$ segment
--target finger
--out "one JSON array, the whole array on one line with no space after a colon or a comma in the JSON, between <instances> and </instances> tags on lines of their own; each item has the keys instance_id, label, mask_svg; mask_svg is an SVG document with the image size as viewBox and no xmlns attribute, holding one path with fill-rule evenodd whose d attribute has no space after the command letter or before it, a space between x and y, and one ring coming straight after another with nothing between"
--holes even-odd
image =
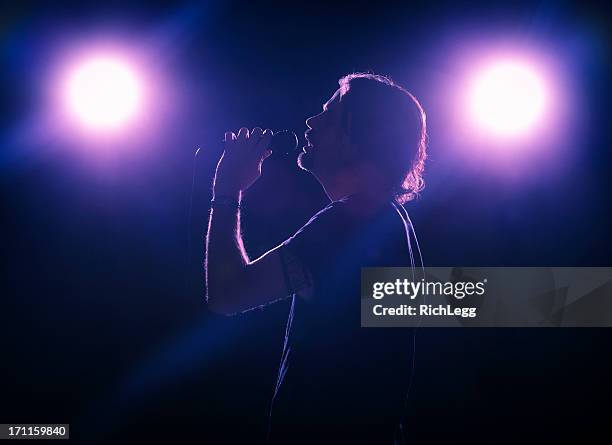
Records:
<instances>
[{"instance_id":1,"label":"finger","mask_svg":"<svg viewBox=\"0 0 612 445\"><path fill-rule=\"evenodd\" d=\"M238 140L244 140L248 139L249 135L249 131L248 128L244 127L242 127L239 131L237 137Z\"/></svg>"},{"instance_id":2,"label":"finger","mask_svg":"<svg viewBox=\"0 0 612 445\"><path fill-rule=\"evenodd\" d=\"M250 141L252 146L256 147L262 137L263 131L260 127L256 127L250 132L249 141Z\"/></svg>"},{"instance_id":3,"label":"finger","mask_svg":"<svg viewBox=\"0 0 612 445\"><path fill-rule=\"evenodd\" d=\"M224 143L226 151L229 147L230 150L232 148L234 144L232 143L236 140L236 136L233 132L229 131L226 131L224 137Z\"/></svg>"}]
</instances>

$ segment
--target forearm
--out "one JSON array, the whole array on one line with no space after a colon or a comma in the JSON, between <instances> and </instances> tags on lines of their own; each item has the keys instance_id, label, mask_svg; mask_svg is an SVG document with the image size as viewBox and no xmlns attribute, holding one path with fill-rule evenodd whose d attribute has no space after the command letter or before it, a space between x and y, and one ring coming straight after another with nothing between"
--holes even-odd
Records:
<instances>
[{"instance_id":1,"label":"forearm","mask_svg":"<svg viewBox=\"0 0 612 445\"><path fill-rule=\"evenodd\" d=\"M235 297L234 287L239 283L240 277L249 260L243 246L240 231L240 210L230 205L218 205L213 207L210 212L208 230L206 238L206 256L205 263L207 298L208 304L212 307L222 308L232 304L231 299ZM240 199L240 193L232 193L231 195L238 203Z\"/></svg>"},{"instance_id":2,"label":"forearm","mask_svg":"<svg viewBox=\"0 0 612 445\"><path fill-rule=\"evenodd\" d=\"M241 192L245 190L261 176L261 165L264 159L271 154L269 147L272 137L271 130L263 131L257 126L250 134L248 128L241 128L237 136L231 132L225 133L225 150L217 165L213 187L216 202L211 210L206 241L205 273L207 300L210 309L215 312L229 315L256 307L287 296L287 288L284 280L282 261L277 249L273 249L255 260L250 261L243 246L240 230L240 212L232 202L240 204Z\"/></svg>"}]
</instances>

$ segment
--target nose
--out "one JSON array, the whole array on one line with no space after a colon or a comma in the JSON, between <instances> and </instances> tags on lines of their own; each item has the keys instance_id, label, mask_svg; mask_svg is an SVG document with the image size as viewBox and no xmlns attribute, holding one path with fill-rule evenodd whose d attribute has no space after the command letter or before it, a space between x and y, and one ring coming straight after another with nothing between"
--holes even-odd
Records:
<instances>
[{"instance_id":1,"label":"nose","mask_svg":"<svg viewBox=\"0 0 612 445\"><path fill-rule=\"evenodd\" d=\"M324 113L319 113L318 115L312 116L306 120L306 124L308 128L312 130L315 122L316 122L317 118L323 114Z\"/></svg>"},{"instance_id":2,"label":"nose","mask_svg":"<svg viewBox=\"0 0 612 445\"><path fill-rule=\"evenodd\" d=\"M312 121L314 117L314 116L311 117L306 119L306 125L310 131L311 129L312 131Z\"/></svg>"}]
</instances>

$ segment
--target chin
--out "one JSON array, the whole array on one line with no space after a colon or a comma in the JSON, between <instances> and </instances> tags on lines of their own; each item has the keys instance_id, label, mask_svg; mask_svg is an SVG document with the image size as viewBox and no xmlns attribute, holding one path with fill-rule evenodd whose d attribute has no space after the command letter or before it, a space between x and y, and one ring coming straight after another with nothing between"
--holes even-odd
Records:
<instances>
[{"instance_id":1,"label":"chin","mask_svg":"<svg viewBox=\"0 0 612 445\"><path fill-rule=\"evenodd\" d=\"M298 166L302 169L309 172L312 172L314 164L312 153L304 152L302 152L298 157L297 162Z\"/></svg>"}]
</instances>

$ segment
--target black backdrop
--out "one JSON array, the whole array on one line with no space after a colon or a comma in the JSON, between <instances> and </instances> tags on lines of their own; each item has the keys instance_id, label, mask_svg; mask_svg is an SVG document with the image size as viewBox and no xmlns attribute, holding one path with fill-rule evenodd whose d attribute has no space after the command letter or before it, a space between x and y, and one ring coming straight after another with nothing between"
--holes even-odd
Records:
<instances>
[{"instance_id":1,"label":"black backdrop","mask_svg":"<svg viewBox=\"0 0 612 445\"><path fill-rule=\"evenodd\" d=\"M51 5L23 2L5 7L2 46L1 96L3 239L1 398L0 421L71 423L73 438L146 438L263 438L267 403L272 391L288 307L286 302L230 320L209 315L203 302L200 264L210 178L221 149L218 142L225 129L258 125L302 131L304 118L315 113L335 88L338 77L354 70L373 70L394 76L420 96L429 116L431 161L426 176L429 186L418 201L407 206L417 227L427 265L610 266L610 204L608 104L609 17L594 4L537 2L467 2L394 4L353 2L344 4L251 2L172 3L168 2L63 2ZM610 333L605 329L423 329L418 333L416 378L410 401L415 436L423 441L447 438L489 442L511 438L556 440L575 432L584 435L604 431L608 417ZM436 74L446 69L434 43L451 28L483 29L483 39L499 30L529 39L550 41L560 54L569 43L588 47L572 75L580 104L581 127L571 142L572 163L549 183L528 180L524 186L507 186L491 172L471 170L444 156L444 103L431 100ZM27 123L39 110L52 53L64 42L110 31L117 39L147 43L179 104L165 119L156 137L132 151L126 142L116 142L99 163L94 143L32 137ZM313 179L301 174L280 184L271 173L250 192L245 233L250 251L262 251L299 227L325 200ZM195 149L203 148L197 162L193 209L190 213Z\"/></svg>"}]
</instances>

